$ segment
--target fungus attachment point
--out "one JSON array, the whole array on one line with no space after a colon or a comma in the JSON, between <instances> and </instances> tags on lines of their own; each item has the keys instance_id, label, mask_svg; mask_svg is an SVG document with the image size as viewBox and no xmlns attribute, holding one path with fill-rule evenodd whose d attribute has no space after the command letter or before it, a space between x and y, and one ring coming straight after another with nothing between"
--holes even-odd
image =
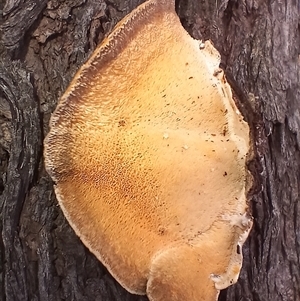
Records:
<instances>
[{"instance_id":1,"label":"fungus attachment point","mask_svg":"<svg viewBox=\"0 0 300 301\"><path fill-rule=\"evenodd\" d=\"M183 28L175 12L173 0L155 0L145 2L121 21L77 73L61 99L51 119L49 133L45 140L45 159L46 169L54 181L57 199L68 221L85 244L128 291L138 294L147 294L151 301L216 300L219 291L237 281L242 262L242 246L250 230L252 222L248 214L245 193L246 170L245 160L249 147L249 130L233 102L230 88L219 65L219 55L210 42L201 43L191 38Z\"/></svg>"}]
</instances>

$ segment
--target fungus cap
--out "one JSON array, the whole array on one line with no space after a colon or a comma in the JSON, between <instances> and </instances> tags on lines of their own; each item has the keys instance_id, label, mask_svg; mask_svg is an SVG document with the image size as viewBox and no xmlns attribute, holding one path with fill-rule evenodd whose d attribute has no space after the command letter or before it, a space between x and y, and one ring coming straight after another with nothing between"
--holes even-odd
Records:
<instances>
[{"instance_id":1,"label":"fungus cap","mask_svg":"<svg viewBox=\"0 0 300 301\"><path fill-rule=\"evenodd\" d=\"M218 53L209 41L204 44L191 38L183 28L176 14L172 0L150 0L141 5L122 20L96 50L91 57L79 70L59 102L50 122L50 131L45 140L45 167L55 183L54 187L58 201L71 226L86 245L128 291L138 294L147 294L152 301L216 300L219 290L237 281L242 262L242 245L249 232L252 222L247 211L245 192L246 171L245 164L249 143L249 128L238 111L232 98L231 90L219 66L220 58Z\"/></svg>"}]
</instances>

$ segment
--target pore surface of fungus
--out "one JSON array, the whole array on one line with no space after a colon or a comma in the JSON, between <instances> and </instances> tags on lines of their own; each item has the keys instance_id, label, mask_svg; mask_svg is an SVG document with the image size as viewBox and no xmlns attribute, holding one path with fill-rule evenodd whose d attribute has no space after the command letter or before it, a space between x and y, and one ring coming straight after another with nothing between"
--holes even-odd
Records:
<instances>
[{"instance_id":1,"label":"pore surface of fungus","mask_svg":"<svg viewBox=\"0 0 300 301\"><path fill-rule=\"evenodd\" d=\"M251 227L251 219L248 215L245 193L246 171L245 167L246 155L249 148L249 129L233 102L230 88L219 66L219 55L209 41L204 44L191 38L183 28L175 12L173 0L146 1L121 21L77 73L59 102L50 122L50 131L45 140L45 167L55 183L55 191L60 205L68 221L85 244L128 291L138 294L147 294L151 301L183 301L216 300L219 291L237 281L242 262L242 245Z\"/></svg>"}]
</instances>

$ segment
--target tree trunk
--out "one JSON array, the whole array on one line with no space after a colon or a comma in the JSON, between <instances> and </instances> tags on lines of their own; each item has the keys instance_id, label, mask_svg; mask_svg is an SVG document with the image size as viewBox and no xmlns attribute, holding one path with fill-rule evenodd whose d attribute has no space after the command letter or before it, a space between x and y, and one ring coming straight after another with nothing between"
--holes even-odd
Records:
<instances>
[{"instance_id":1,"label":"tree trunk","mask_svg":"<svg viewBox=\"0 0 300 301\"><path fill-rule=\"evenodd\" d=\"M22 1L8 0L5 4L0 1L0 10L3 14L1 21L0 61L0 180L1 235L0 300L18 300L118 300L122 301L147 300L146 297L130 295L113 279L102 265L83 245L68 224L57 204L50 179L44 170L42 152L43 139L48 130L49 119L59 97L66 88L75 72L120 19L143 1L137 0L84 0L26 0ZM255 179L250 205L254 216L254 227L244 249L244 265L238 283L221 293L218 300L300 301L300 218L300 147L300 91L299 64L300 42L299 27L300 5L298 1L264 0L182 0L176 2L177 11L186 30L197 39L211 39L222 56L221 66L235 91L237 102L251 128L255 157L249 165Z\"/></svg>"}]
</instances>

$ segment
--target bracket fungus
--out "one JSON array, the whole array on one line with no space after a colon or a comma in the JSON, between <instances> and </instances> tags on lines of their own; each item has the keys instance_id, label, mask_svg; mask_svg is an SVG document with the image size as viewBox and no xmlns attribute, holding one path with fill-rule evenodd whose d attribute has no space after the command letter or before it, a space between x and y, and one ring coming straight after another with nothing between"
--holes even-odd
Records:
<instances>
[{"instance_id":1,"label":"bracket fungus","mask_svg":"<svg viewBox=\"0 0 300 301\"><path fill-rule=\"evenodd\" d=\"M235 105L230 88L219 65L220 56L209 41L203 43L191 38L183 28L174 9L174 0L150 0L141 5L122 20L96 50L90 58L79 70L59 102L50 122L50 131L45 140L45 167L55 183L54 187L58 201L68 221L83 242L108 269L121 285L131 292L137 294L147 294L151 301L216 300L220 290L236 282L242 265L242 246L251 228L252 222L247 206L246 195L248 172L245 167L249 143L249 129Z\"/></svg>"}]
</instances>

